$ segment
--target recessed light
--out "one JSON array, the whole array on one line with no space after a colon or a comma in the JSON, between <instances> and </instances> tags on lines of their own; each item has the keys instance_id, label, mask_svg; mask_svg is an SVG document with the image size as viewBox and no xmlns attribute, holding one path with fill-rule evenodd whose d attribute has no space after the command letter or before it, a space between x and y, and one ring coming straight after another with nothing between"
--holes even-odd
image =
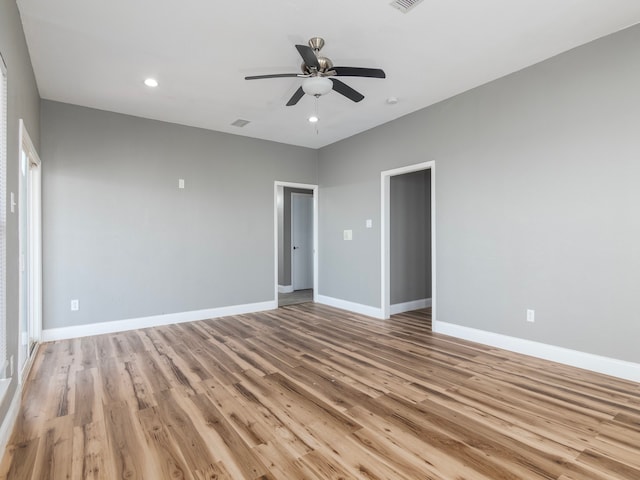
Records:
<instances>
[{"instance_id":1,"label":"recessed light","mask_svg":"<svg viewBox=\"0 0 640 480\"><path fill-rule=\"evenodd\" d=\"M308 118L308 120L310 123L314 123L318 122L319 118L316 116L312 116Z\"/></svg>"},{"instance_id":2,"label":"recessed light","mask_svg":"<svg viewBox=\"0 0 640 480\"><path fill-rule=\"evenodd\" d=\"M387 97L386 103L387 101L387 104L393 105L398 103L398 98L393 96L392 96L388 98Z\"/></svg>"},{"instance_id":3,"label":"recessed light","mask_svg":"<svg viewBox=\"0 0 640 480\"><path fill-rule=\"evenodd\" d=\"M158 86L158 83L156 79L152 78L147 78L146 80L145 78L144 84L149 87L154 88Z\"/></svg>"}]
</instances>

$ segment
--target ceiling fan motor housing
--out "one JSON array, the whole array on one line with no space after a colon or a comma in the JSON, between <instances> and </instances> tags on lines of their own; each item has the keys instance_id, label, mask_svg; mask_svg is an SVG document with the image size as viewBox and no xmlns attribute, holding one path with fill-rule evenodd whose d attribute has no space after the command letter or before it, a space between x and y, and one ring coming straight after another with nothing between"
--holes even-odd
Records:
<instances>
[{"instance_id":1,"label":"ceiling fan motor housing","mask_svg":"<svg viewBox=\"0 0 640 480\"><path fill-rule=\"evenodd\" d=\"M331 60L326 57L317 57L318 63L320 67L319 69L311 68L304 63L301 64L301 69L304 74L309 74L313 75L315 73L325 73L329 71L333 68L333 64Z\"/></svg>"}]
</instances>

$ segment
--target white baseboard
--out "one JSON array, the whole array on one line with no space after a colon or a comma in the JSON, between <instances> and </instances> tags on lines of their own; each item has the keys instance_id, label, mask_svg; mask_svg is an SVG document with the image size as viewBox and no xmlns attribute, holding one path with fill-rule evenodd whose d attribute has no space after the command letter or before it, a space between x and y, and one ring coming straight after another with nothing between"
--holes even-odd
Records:
<instances>
[{"instance_id":1,"label":"white baseboard","mask_svg":"<svg viewBox=\"0 0 640 480\"><path fill-rule=\"evenodd\" d=\"M0 407L4 402L4 400L9 390L9 388L11 384L12 378L10 377L0 378Z\"/></svg>"},{"instance_id":2,"label":"white baseboard","mask_svg":"<svg viewBox=\"0 0 640 480\"><path fill-rule=\"evenodd\" d=\"M180 323L195 321L226 316L243 314L275 309L277 308L277 300L256 303L223 307L145 317L75 326L42 330L42 341L51 341L110 333Z\"/></svg>"},{"instance_id":3,"label":"white baseboard","mask_svg":"<svg viewBox=\"0 0 640 480\"><path fill-rule=\"evenodd\" d=\"M467 327L440 321L433 321L432 329L434 333L439 333L471 341L564 364L640 383L640 364L551 345Z\"/></svg>"},{"instance_id":4,"label":"white baseboard","mask_svg":"<svg viewBox=\"0 0 640 480\"><path fill-rule=\"evenodd\" d=\"M8 409L0 426L0 455L4 455L8 442L13 431L14 426L18 416L21 397L21 389L19 386L15 391Z\"/></svg>"},{"instance_id":5,"label":"white baseboard","mask_svg":"<svg viewBox=\"0 0 640 480\"><path fill-rule=\"evenodd\" d=\"M393 315L406 312L424 308L432 307L432 298L426 298L422 299L406 302L390 305L390 315Z\"/></svg>"},{"instance_id":6,"label":"white baseboard","mask_svg":"<svg viewBox=\"0 0 640 480\"><path fill-rule=\"evenodd\" d=\"M292 285L278 285L278 292L281 293L292 293L294 290Z\"/></svg>"},{"instance_id":7,"label":"white baseboard","mask_svg":"<svg viewBox=\"0 0 640 480\"><path fill-rule=\"evenodd\" d=\"M383 319L382 310L381 308L365 305L344 300L322 295L316 295L315 302L338 308L360 314L380 319Z\"/></svg>"}]
</instances>

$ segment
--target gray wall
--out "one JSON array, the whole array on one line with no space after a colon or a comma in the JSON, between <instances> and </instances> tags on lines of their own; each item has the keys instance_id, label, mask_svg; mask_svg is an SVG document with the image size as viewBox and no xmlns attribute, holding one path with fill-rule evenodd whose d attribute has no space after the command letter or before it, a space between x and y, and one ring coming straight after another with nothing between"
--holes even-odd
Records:
<instances>
[{"instance_id":1,"label":"gray wall","mask_svg":"<svg viewBox=\"0 0 640 480\"><path fill-rule=\"evenodd\" d=\"M18 224L19 212L11 213L9 207L10 192L14 192L17 200L18 194L19 119L23 119L35 147L38 148L40 135L39 114L39 95L17 8L15 1L3 0L0 4L0 50L7 66L8 85L7 186L7 249L6 253L7 271L6 277L7 285L6 297L7 339L7 357L14 355L16 366L18 358L19 329L18 264L19 253L18 242ZM8 404L18 383L14 380L4 401L0 408L0 419L5 419Z\"/></svg>"},{"instance_id":2,"label":"gray wall","mask_svg":"<svg viewBox=\"0 0 640 480\"><path fill-rule=\"evenodd\" d=\"M430 184L431 180L430 169L390 177L390 304L395 304L431 298L431 191Z\"/></svg>"},{"instance_id":3,"label":"gray wall","mask_svg":"<svg viewBox=\"0 0 640 480\"><path fill-rule=\"evenodd\" d=\"M42 101L42 135L44 226L44 329L62 327L274 300L274 180L317 183L317 151L47 101ZM70 312L70 299L79 299L80 311ZM178 189L178 178L185 178L185 190Z\"/></svg>"},{"instance_id":4,"label":"gray wall","mask_svg":"<svg viewBox=\"0 0 640 480\"><path fill-rule=\"evenodd\" d=\"M378 229L363 230L365 217L380 221L380 171L430 160L436 161L437 320L636 362L640 362L640 315L636 306L640 281L640 187L640 136L637 129L640 122L640 25L586 45L413 114L322 149L319 156L320 204L320 294L376 307L380 306L380 242ZM341 242L341 231L349 226L354 226L354 242ZM536 309L536 323L525 322L525 310Z\"/></svg>"}]
</instances>

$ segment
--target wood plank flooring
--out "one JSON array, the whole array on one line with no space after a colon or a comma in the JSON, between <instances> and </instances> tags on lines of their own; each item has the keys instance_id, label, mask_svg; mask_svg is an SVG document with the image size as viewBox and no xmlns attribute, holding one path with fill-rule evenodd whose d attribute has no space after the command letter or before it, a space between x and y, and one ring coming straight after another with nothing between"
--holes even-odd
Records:
<instances>
[{"instance_id":1,"label":"wood plank flooring","mask_svg":"<svg viewBox=\"0 0 640 480\"><path fill-rule=\"evenodd\" d=\"M313 301L313 289L307 289L303 290L298 290L288 293L278 293L278 306L282 307L292 305L304 303Z\"/></svg>"},{"instance_id":2,"label":"wood plank flooring","mask_svg":"<svg viewBox=\"0 0 640 480\"><path fill-rule=\"evenodd\" d=\"M25 388L19 418L0 467L1 479L264 479L469 479L476 480L529 479L583 480L640 479L640 385L431 333L428 311L403 314L384 322L308 302L267 312L42 344Z\"/></svg>"}]
</instances>

